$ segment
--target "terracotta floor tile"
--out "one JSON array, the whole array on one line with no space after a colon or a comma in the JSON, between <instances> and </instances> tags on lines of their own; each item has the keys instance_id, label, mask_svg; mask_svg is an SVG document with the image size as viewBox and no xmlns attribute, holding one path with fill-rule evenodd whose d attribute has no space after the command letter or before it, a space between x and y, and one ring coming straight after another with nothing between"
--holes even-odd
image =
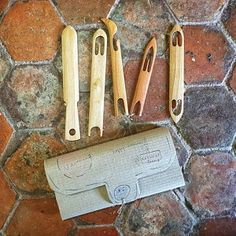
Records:
<instances>
[{"instance_id":1,"label":"terracotta floor tile","mask_svg":"<svg viewBox=\"0 0 236 236\"><path fill-rule=\"evenodd\" d=\"M221 218L217 219L211 219L201 222L199 232L199 236L212 236L235 236L236 234L236 219L226 218Z\"/></svg>"},{"instance_id":2,"label":"terracotta floor tile","mask_svg":"<svg viewBox=\"0 0 236 236\"><path fill-rule=\"evenodd\" d=\"M13 128L12 127L7 120L4 115L0 112L0 155L2 154L5 149L5 148L9 141L13 132Z\"/></svg>"},{"instance_id":3,"label":"terracotta floor tile","mask_svg":"<svg viewBox=\"0 0 236 236\"><path fill-rule=\"evenodd\" d=\"M118 34L120 34L122 38L121 44L129 50L137 50L142 52L144 47L152 35L157 35L158 49L158 55L162 55L165 53L167 46L167 35L171 26L174 22L173 23L173 19L165 7L162 1L152 1L146 0L138 1L130 0L132 1L121 0L119 5L115 10L111 17L119 26L118 30Z\"/></svg>"},{"instance_id":4,"label":"terracotta floor tile","mask_svg":"<svg viewBox=\"0 0 236 236\"><path fill-rule=\"evenodd\" d=\"M187 199L191 204L193 208L197 215L203 217L220 214L231 209L233 211L235 205L236 183L235 174L236 176L236 161L234 157L230 154L226 153L217 152L209 155L201 156L196 155L191 158L189 169L186 176L188 180L186 187L185 195Z\"/></svg>"},{"instance_id":5,"label":"terracotta floor tile","mask_svg":"<svg viewBox=\"0 0 236 236\"><path fill-rule=\"evenodd\" d=\"M202 21L206 21L211 20L219 13L223 6L226 2L225 0L201 0L197 1L193 0L167 0L167 2L178 18L182 21L191 21L189 22L196 21L194 22Z\"/></svg>"},{"instance_id":6,"label":"terracotta floor tile","mask_svg":"<svg viewBox=\"0 0 236 236\"><path fill-rule=\"evenodd\" d=\"M65 146L52 134L45 134L33 133L26 139L11 157L9 161L5 164L5 169L7 173L18 188L24 191L34 193L42 193L52 191L48 185L45 173L43 164L44 160L53 156L58 155L62 153L66 150Z\"/></svg>"},{"instance_id":7,"label":"terracotta floor tile","mask_svg":"<svg viewBox=\"0 0 236 236\"><path fill-rule=\"evenodd\" d=\"M18 127L38 128L43 127L50 127L54 121L60 113L63 107L62 88L62 82L59 78L55 70L52 66L45 66L40 67L30 66L17 67L13 72L10 80L7 81L1 89L0 98L7 108L12 117L16 123Z\"/></svg>"},{"instance_id":8,"label":"terracotta floor tile","mask_svg":"<svg viewBox=\"0 0 236 236\"><path fill-rule=\"evenodd\" d=\"M188 235L191 229L193 223L191 218L188 212L181 204L171 192L167 192L145 198L134 203L132 209L126 219L124 226L122 226L122 230L125 235L133 236L138 235L146 236L153 235Z\"/></svg>"},{"instance_id":9,"label":"terracotta floor tile","mask_svg":"<svg viewBox=\"0 0 236 236\"><path fill-rule=\"evenodd\" d=\"M185 81L187 84L200 83L205 83L211 81L215 81L220 82L223 80L233 56L232 51L223 35L215 30L208 29L201 26L187 26L183 27L185 40Z\"/></svg>"},{"instance_id":10,"label":"terracotta floor tile","mask_svg":"<svg viewBox=\"0 0 236 236\"><path fill-rule=\"evenodd\" d=\"M70 0L66 1L62 0L56 0L56 3L59 9L64 17L68 23L73 24L77 24L94 23L98 22L101 18L106 18L111 8L114 3L114 0L103 0L99 1L87 0L86 3L82 0Z\"/></svg>"},{"instance_id":11,"label":"terracotta floor tile","mask_svg":"<svg viewBox=\"0 0 236 236\"><path fill-rule=\"evenodd\" d=\"M37 199L33 200L23 200L18 207L12 220L10 224L7 229L6 234L13 236L26 235L43 236L47 235L48 236L63 236L68 235L73 226L72 221L62 221L60 217L58 208L55 199Z\"/></svg>"},{"instance_id":12,"label":"terracotta floor tile","mask_svg":"<svg viewBox=\"0 0 236 236\"><path fill-rule=\"evenodd\" d=\"M145 122L150 121L160 121L169 118L168 103L168 65L164 59L156 59L154 66L152 75L144 107L143 114L141 117L137 116L131 116L132 119ZM131 60L126 64L125 71L125 78L127 94L129 107L130 108L138 77L140 69L141 64L141 60L137 61Z\"/></svg>"},{"instance_id":13,"label":"terracotta floor tile","mask_svg":"<svg viewBox=\"0 0 236 236\"><path fill-rule=\"evenodd\" d=\"M93 228L79 229L79 230L77 234L77 236L96 236L94 235L99 236L117 236L119 235L115 228L111 227L95 227L97 228Z\"/></svg>"},{"instance_id":14,"label":"terracotta floor tile","mask_svg":"<svg viewBox=\"0 0 236 236\"><path fill-rule=\"evenodd\" d=\"M56 51L58 46L58 40L60 36L63 26L57 14L51 5L48 1L38 1L34 0L32 1L22 2L18 2L12 7L4 18L0 26L0 37L3 41L12 57L17 61L21 61L25 60L28 61L47 60L52 58Z\"/></svg>"},{"instance_id":15,"label":"terracotta floor tile","mask_svg":"<svg viewBox=\"0 0 236 236\"><path fill-rule=\"evenodd\" d=\"M185 105L184 112L183 116L177 125L179 128L181 133L187 142L192 148L196 149L217 147L221 147L230 146L233 140L234 135L236 130L236 124L235 120L236 114L236 103L233 98L233 97L229 95L226 89L219 87L212 88L208 87L209 88L188 89L185 94Z\"/></svg>"},{"instance_id":16,"label":"terracotta floor tile","mask_svg":"<svg viewBox=\"0 0 236 236\"><path fill-rule=\"evenodd\" d=\"M6 220L7 217L10 211L14 204L16 196L15 192L11 189L6 181L5 177L2 171L0 171L0 208L0 229L1 229Z\"/></svg>"}]
</instances>

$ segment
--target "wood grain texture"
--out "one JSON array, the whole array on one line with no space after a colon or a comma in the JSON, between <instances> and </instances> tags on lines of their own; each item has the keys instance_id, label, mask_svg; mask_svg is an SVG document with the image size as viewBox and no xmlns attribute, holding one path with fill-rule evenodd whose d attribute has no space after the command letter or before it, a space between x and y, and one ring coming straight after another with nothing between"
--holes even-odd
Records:
<instances>
[{"instance_id":1,"label":"wood grain texture","mask_svg":"<svg viewBox=\"0 0 236 236\"><path fill-rule=\"evenodd\" d=\"M62 54L63 76L63 92L66 109L65 133L65 139L71 141L80 139L79 117L77 104L79 100L79 89L78 66L78 59L77 38L77 34L74 28L68 25L63 31L62 36Z\"/></svg>"},{"instance_id":2,"label":"wood grain texture","mask_svg":"<svg viewBox=\"0 0 236 236\"><path fill-rule=\"evenodd\" d=\"M104 104L105 82L106 67L107 47L107 36L104 30L99 29L94 33L93 37L92 60L91 73L90 96L89 118L88 135L89 137L91 134L91 129L97 126L100 130L100 137L103 133L103 126Z\"/></svg>"},{"instance_id":3,"label":"wood grain texture","mask_svg":"<svg viewBox=\"0 0 236 236\"><path fill-rule=\"evenodd\" d=\"M183 32L180 26L179 25L175 25L170 34L170 61L169 84L169 110L172 118L175 123L177 123L181 118L183 114L184 108L184 37Z\"/></svg>"},{"instance_id":4,"label":"wood grain texture","mask_svg":"<svg viewBox=\"0 0 236 236\"><path fill-rule=\"evenodd\" d=\"M140 117L141 116L143 111L144 106L149 85L150 81L156 56L157 50L157 43L155 37L153 37L149 42L146 47L144 53L143 59L136 87L133 99L131 104L130 113L131 115L136 113L137 111Z\"/></svg>"},{"instance_id":5,"label":"wood grain texture","mask_svg":"<svg viewBox=\"0 0 236 236\"><path fill-rule=\"evenodd\" d=\"M128 108L126 91L125 84L123 68L121 52L120 41L114 37L117 31L117 27L115 23L109 19L105 18L101 19L107 27L108 28L109 36L110 48L111 54L112 70L113 86L114 100L115 116L118 116L120 112L119 111L119 105L123 104L122 105L123 113L128 116Z\"/></svg>"}]
</instances>

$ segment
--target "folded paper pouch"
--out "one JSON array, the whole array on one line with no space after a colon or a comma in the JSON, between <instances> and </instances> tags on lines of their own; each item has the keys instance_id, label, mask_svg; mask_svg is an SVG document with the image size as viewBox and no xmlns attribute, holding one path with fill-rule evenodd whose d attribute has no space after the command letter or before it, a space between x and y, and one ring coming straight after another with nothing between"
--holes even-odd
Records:
<instances>
[{"instance_id":1,"label":"folded paper pouch","mask_svg":"<svg viewBox=\"0 0 236 236\"><path fill-rule=\"evenodd\" d=\"M47 178L50 186L55 192L62 219L66 219L94 211L101 209L134 201L134 200L179 187L184 186L184 179L180 168L171 136L167 128L160 128L141 133L77 151L44 161L45 169Z\"/></svg>"}]
</instances>

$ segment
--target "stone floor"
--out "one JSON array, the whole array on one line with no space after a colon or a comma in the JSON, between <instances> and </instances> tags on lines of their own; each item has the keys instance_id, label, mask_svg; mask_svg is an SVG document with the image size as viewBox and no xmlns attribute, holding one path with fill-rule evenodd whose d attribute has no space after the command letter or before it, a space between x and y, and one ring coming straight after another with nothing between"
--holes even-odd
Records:
<instances>
[{"instance_id":1,"label":"stone floor","mask_svg":"<svg viewBox=\"0 0 236 236\"><path fill-rule=\"evenodd\" d=\"M177 235L232 236L236 234L236 109L236 1L224 0L109 0L92 1L72 0L0 0L0 181L0 235L19 236L102 235L106 236L125 235ZM56 202L46 180L43 167L43 161L48 158L102 142L143 131L158 126L167 126L171 131L186 181L185 187L146 198L125 206L120 215L117 207L99 211L62 222ZM109 56L106 81L104 138L100 138L96 132L89 138L87 137L91 52L92 35L98 27L104 27L98 19L107 16L114 20L118 26L118 36L121 40L124 69L129 103L132 96L144 47L152 35L157 35L158 51L143 117L130 119L126 117L117 118L113 116L112 88L110 62ZM62 97L62 81L60 36L63 29L69 23L76 28L78 35L80 86L80 100L79 105L82 139L73 143L64 141L64 118L65 110ZM177 126L171 121L168 109L168 34L175 23L182 24L185 36L185 112Z\"/></svg>"}]
</instances>

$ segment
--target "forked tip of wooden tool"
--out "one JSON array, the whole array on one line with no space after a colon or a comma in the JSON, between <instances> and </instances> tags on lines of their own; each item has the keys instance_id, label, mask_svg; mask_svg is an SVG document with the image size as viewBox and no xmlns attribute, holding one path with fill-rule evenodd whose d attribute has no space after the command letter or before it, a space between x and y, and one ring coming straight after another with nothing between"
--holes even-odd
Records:
<instances>
[{"instance_id":1,"label":"forked tip of wooden tool","mask_svg":"<svg viewBox=\"0 0 236 236\"><path fill-rule=\"evenodd\" d=\"M101 21L107 26L108 30L112 32L112 33L116 33L117 31L117 27L115 23L111 20L108 18L102 18Z\"/></svg>"}]
</instances>

